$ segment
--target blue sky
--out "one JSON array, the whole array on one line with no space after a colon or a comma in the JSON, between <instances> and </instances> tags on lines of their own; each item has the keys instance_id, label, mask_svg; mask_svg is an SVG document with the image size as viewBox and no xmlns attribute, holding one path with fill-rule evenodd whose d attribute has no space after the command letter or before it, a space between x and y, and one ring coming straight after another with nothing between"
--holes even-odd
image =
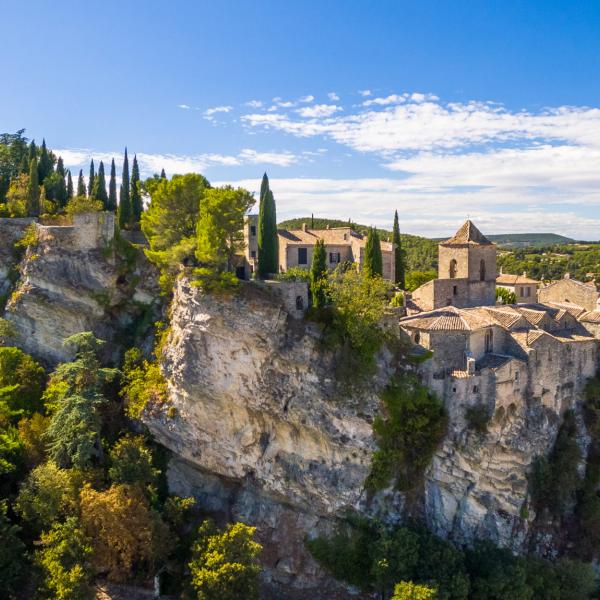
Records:
<instances>
[{"instance_id":1,"label":"blue sky","mask_svg":"<svg viewBox=\"0 0 600 600\"><path fill-rule=\"evenodd\" d=\"M600 2L377 1L229 2L112 2L86 6L80 2L2 1L3 47L0 58L3 87L0 97L0 131L14 131L25 126L28 135L60 151L67 165L76 170L94 156L97 160L119 155L125 145L138 154L144 173L201 171L213 182L236 183L256 191L263 171L269 172L280 217L314 214L388 226L397 207L403 231L433 236L449 234L469 215L485 232L552 231L586 239L600 239Z\"/></svg>"}]
</instances>

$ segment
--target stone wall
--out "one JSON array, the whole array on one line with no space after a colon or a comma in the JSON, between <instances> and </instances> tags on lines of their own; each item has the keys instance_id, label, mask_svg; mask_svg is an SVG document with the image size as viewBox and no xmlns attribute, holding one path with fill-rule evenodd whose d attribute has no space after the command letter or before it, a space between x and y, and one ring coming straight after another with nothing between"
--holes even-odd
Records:
<instances>
[{"instance_id":1,"label":"stone wall","mask_svg":"<svg viewBox=\"0 0 600 600\"><path fill-rule=\"evenodd\" d=\"M538 301L542 303L554 302L559 303L569 302L591 311L598 309L598 301L599 295L595 285L590 285L571 279L564 278L549 285L538 289Z\"/></svg>"},{"instance_id":2,"label":"stone wall","mask_svg":"<svg viewBox=\"0 0 600 600\"><path fill-rule=\"evenodd\" d=\"M36 221L32 218L0 218L0 297L8 293L12 284L10 277L11 270L15 267L16 255L14 249L14 245L23 235L27 227Z\"/></svg>"}]
</instances>

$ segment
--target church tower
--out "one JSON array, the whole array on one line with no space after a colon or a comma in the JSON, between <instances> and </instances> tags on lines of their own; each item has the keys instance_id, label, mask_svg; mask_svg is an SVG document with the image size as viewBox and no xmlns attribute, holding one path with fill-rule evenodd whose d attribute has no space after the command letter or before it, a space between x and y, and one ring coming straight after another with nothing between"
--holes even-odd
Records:
<instances>
[{"instance_id":1,"label":"church tower","mask_svg":"<svg viewBox=\"0 0 600 600\"><path fill-rule=\"evenodd\" d=\"M467 307L495 305L496 267L496 246L483 235L471 221L467 220L456 233L453 237L439 245L438 278L442 280L457 279L456 285L452 286L459 297L454 298L452 304L459 307Z\"/></svg>"}]
</instances>

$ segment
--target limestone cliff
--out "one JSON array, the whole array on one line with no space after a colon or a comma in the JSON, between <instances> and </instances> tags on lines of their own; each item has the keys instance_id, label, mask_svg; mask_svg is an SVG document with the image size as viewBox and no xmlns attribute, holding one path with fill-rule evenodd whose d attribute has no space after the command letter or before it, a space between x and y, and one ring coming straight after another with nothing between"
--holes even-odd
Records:
<instances>
[{"instance_id":1,"label":"limestone cliff","mask_svg":"<svg viewBox=\"0 0 600 600\"><path fill-rule=\"evenodd\" d=\"M149 410L144 419L155 437L175 454L170 473L171 486L176 492L195 495L210 509L257 525L265 549L266 578L282 597L281 585L302 597L309 588L312 598L347 596L343 589L324 578L304 549L304 536L331 531L333 517L350 508L361 509L365 501L363 487L375 446L371 423L379 408L378 389L387 378L385 367L368 391L342 393L333 376L335 357L319 348L319 330L304 321L294 321L276 298L253 284L243 285L241 291L228 298L204 294L184 279L178 283L173 303L170 334L165 351L164 371L169 384L171 410Z\"/></svg>"}]
</instances>

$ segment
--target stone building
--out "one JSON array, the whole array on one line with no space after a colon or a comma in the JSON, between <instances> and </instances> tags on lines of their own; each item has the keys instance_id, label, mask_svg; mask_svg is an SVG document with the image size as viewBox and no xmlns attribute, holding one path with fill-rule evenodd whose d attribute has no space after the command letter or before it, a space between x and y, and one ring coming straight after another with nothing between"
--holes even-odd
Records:
<instances>
[{"instance_id":1,"label":"stone building","mask_svg":"<svg viewBox=\"0 0 600 600\"><path fill-rule=\"evenodd\" d=\"M495 304L496 267L496 246L481 233L470 220L467 220L452 238L439 244L438 278L424 284L412 292L407 308L411 311L426 311L448 306L463 308Z\"/></svg>"},{"instance_id":2,"label":"stone building","mask_svg":"<svg viewBox=\"0 0 600 600\"><path fill-rule=\"evenodd\" d=\"M510 292L515 294L517 304L518 303L526 303L534 302L537 297L537 290L540 282L530 278L524 273L521 275L506 274L501 272L496 279L496 287L503 288Z\"/></svg>"},{"instance_id":3,"label":"stone building","mask_svg":"<svg viewBox=\"0 0 600 600\"><path fill-rule=\"evenodd\" d=\"M541 302L547 302L572 303L582 307L589 311L593 311L599 309L599 295L594 281L585 283L572 279L567 273L564 278L539 289L538 292L538 300Z\"/></svg>"},{"instance_id":4,"label":"stone building","mask_svg":"<svg viewBox=\"0 0 600 600\"><path fill-rule=\"evenodd\" d=\"M333 269L339 264L345 262L355 263L362 267L364 259L364 253L367 237L349 227L345 227L325 229L310 229L304 224L302 228L297 230L278 230L279 252L279 271L284 272L291 268L310 268L315 244L320 238L325 244L327 267ZM245 220L244 235L246 246L245 254L248 274L252 274L256 270L258 252L257 237L258 215L248 215ZM383 269L383 278L393 280L395 271L394 252L393 243L382 241L381 245Z\"/></svg>"}]
</instances>

